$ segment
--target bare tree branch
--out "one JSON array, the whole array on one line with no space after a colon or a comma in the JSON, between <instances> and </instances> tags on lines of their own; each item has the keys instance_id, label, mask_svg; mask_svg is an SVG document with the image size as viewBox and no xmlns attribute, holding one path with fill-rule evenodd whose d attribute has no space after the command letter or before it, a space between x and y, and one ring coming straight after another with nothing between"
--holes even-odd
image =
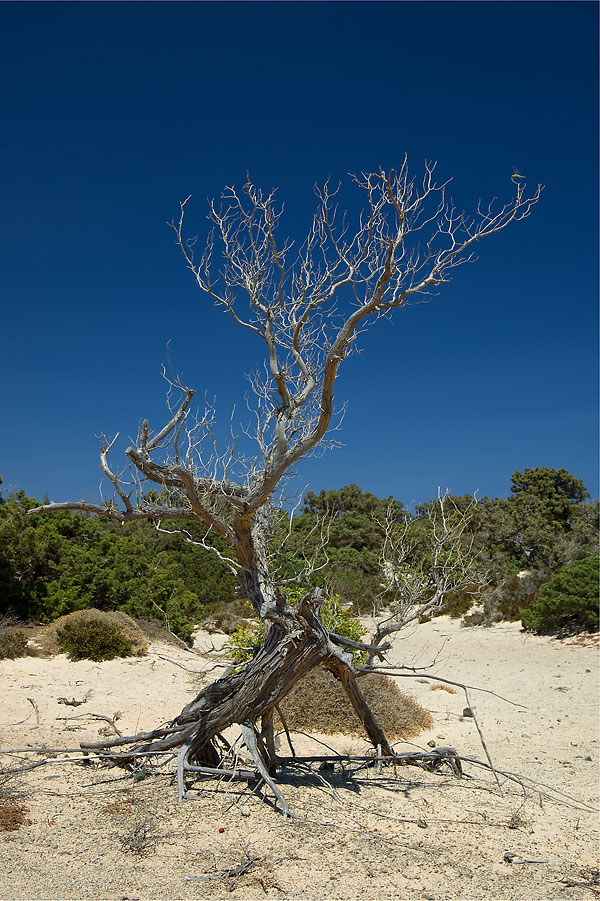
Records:
<instances>
[{"instance_id":1,"label":"bare tree branch","mask_svg":"<svg viewBox=\"0 0 600 901\"><path fill-rule=\"evenodd\" d=\"M378 647L384 639L413 622L440 610L449 594L466 589L475 582L481 584L484 578L473 550L473 541L467 532L477 501L474 497L465 509L459 509L447 491L443 495L439 489L437 501L431 505L422 528L417 532L415 528L416 518L405 515L398 521L389 507L385 519L379 522L384 536L380 561L384 582L381 596L387 598L392 612L388 617L378 622L371 643ZM427 562L422 567L415 563L414 558L419 538L425 535ZM366 666L371 665L374 656L372 650L367 657Z\"/></svg>"}]
</instances>

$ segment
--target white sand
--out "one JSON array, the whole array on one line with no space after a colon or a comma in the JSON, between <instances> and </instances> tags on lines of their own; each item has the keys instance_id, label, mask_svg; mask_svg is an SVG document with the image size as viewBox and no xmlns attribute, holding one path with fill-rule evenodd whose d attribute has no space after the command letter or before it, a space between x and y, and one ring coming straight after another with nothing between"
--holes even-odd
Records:
<instances>
[{"instance_id":1,"label":"white sand","mask_svg":"<svg viewBox=\"0 0 600 901\"><path fill-rule=\"evenodd\" d=\"M202 782L196 799L179 804L169 776L136 780L124 770L54 763L28 772L19 786L32 823L13 833L0 833L0 899L186 898L499 899L592 898L600 886L569 885L563 880L586 883L586 870L598 866L598 814L581 808L586 804L599 809L598 652L594 642L560 641L521 633L518 623L466 630L446 617L413 628L396 642L390 661L427 669L399 683L433 713L435 727L415 740L425 750L429 740L454 747L462 755L485 759L473 718L461 716L467 703L462 691L433 690L432 673L493 691L522 706L481 691L471 691L470 699L496 766L550 786L583 802L569 807L503 779L501 794L490 773L466 763L467 780L405 766L378 779L372 774L348 785L334 779L335 789L295 781L281 785L294 811L302 820L287 822L240 782L226 792L211 781ZM179 666L208 670L215 658L195 657L173 646L153 645L148 657L102 663L69 662L65 656L0 661L2 692L0 743L3 749L31 746L76 747L81 739L95 739L108 725L88 714L121 715L116 724L127 735L171 720L197 690L198 679ZM252 869L238 878L186 881L186 877L213 875L239 865L247 855L260 857ZM126 849L123 840L145 832L151 843L145 856ZM362 742L339 736L316 736L340 750L365 748ZM503 860L506 851L545 863L508 864ZM87 702L77 708L60 704L58 698L83 699ZM200 642L220 644L219 636L204 635ZM308 739L298 737L297 748L312 747Z\"/></svg>"}]
</instances>

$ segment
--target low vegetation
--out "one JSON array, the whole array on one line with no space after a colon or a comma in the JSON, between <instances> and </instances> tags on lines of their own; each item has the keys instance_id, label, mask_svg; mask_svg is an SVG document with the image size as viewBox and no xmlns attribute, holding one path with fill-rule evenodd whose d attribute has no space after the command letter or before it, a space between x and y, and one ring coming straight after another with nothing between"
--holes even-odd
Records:
<instances>
[{"instance_id":1,"label":"low vegetation","mask_svg":"<svg viewBox=\"0 0 600 901\"><path fill-rule=\"evenodd\" d=\"M133 522L123 526L106 519L69 511L31 517L26 512L38 502L21 492L0 499L0 594L4 612L23 621L51 623L66 615L89 608L125 613L147 622L168 623L169 630L189 644L194 624L231 632L239 627L233 641L252 653L251 638L257 640L256 629L247 623L253 612L247 599L234 596L235 580L218 559L201 547L190 548L179 536L159 533L150 522ZM568 620L572 627L598 628L592 599L583 603L588 613L574 610L570 591L578 592L576 584L540 609L535 607L542 586L560 571L596 553L598 544L598 503L591 501L584 484L565 470L542 467L513 473L509 498L483 498L476 507L464 540L474 545L485 581L449 595L441 612L485 624L522 618L526 628L541 631L562 628ZM399 500L379 498L351 484L335 491L308 492L302 512L294 518L281 563L281 578L292 578L304 567L303 558L314 556L315 569L310 582L325 589L338 611L369 612L387 603L380 584L381 522L389 508L399 518L409 515L412 545L408 564L414 571L427 566L428 530L437 500L420 505L410 515ZM0 657L25 653L23 633L0 626ZM323 516L329 519L327 552L319 548L321 532L317 525ZM473 498L452 497L457 510L464 509ZM196 524L190 523L192 537L202 538Z\"/></svg>"},{"instance_id":2,"label":"low vegetation","mask_svg":"<svg viewBox=\"0 0 600 901\"><path fill-rule=\"evenodd\" d=\"M27 806L20 799L21 775L16 771L9 769L3 769L0 773L0 833L13 832L25 825L29 825L31 821L26 817L29 811Z\"/></svg>"},{"instance_id":3,"label":"low vegetation","mask_svg":"<svg viewBox=\"0 0 600 901\"><path fill-rule=\"evenodd\" d=\"M599 618L600 592L599 587L599 570L600 556L592 555L559 570L541 587L534 603L521 611L521 618L524 628L540 632L574 632L582 630L597 631L600 625Z\"/></svg>"},{"instance_id":4,"label":"low vegetation","mask_svg":"<svg viewBox=\"0 0 600 901\"><path fill-rule=\"evenodd\" d=\"M281 704L281 710L289 729L293 731L315 731L327 734L339 733L344 735L366 737L362 725L354 712L342 687L332 674L321 667L317 667L295 686ZM367 674L359 679L360 689L370 708L381 724L388 738L393 741L412 738L433 725L433 721L429 713L407 694L399 689L393 679L381 674Z\"/></svg>"},{"instance_id":5,"label":"low vegetation","mask_svg":"<svg viewBox=\"0 0 600 901\"><path fill-rule=\"evenodd\" d=\"M72 613L58 619L42 634L41 641L47 650L53 653L67 653L73 660L86 659L97 661L111 660L118 657L141 656L148 651L148 642L142 630L129 616L118 611L106 612L91 608Z\"/></svg>"},{"instance_id":6,"label":"low vegetation","mask_svg":"<svg viewBox=\"0 0 600 901\"><path fill-rule=\"evenodd\" d=\"M28 808L23 804L13 799L3 800L0 799L0 833L16 831L25 825L29 825L30 821L27 816Z\"/></svg>"},{"instance_id":7,"label":"low vegetation","mask_svg":"<svg viewBox=\"0 0 600 901\"><path fill-rule=\"evenodd\" d=\"M352 614L351 610L342 605L342 599L339 595L335 595L325 600L320 610L321 620L325 628L329 631L353 640L360 641L366 633L365 629L357 618ZM233 628L228 651L229 658L236 665L244 664L251 659L256 649L262 645L264 633L264 624L255 617L249 617ZM305 589L295 586L287 589L286 593L288 602L294 605L298 604L305 593ZM359 651L351 651L355 665L360 665L364 662L365 654Z\"/></svg>"},{"instance_id":8,"label":"low vegetation","mask_svg":"<svg viewBox=\"0 0 600 901\"><path fill-rule=\"evenodd\" d=\"M16 626L15 626L11 617L0 617L0 659L13 659L27 655L27 637L25 633Z\"/></svg>"}]
</instances>

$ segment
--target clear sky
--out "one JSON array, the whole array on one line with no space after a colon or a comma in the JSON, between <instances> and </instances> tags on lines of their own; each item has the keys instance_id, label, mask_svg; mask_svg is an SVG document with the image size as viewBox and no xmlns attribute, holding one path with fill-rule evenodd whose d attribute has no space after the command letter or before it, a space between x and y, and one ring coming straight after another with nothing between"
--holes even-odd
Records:
<instances>
[{"instance_id":1,"label":"clear sky","mask_svg":"<svg viewBox=\"0 0 600 901\"><path fill-rule=\"evenodd\" d=\"M301 465L296 486L319 490L353 482L379 495L419 503L446 486L455 494L506 495L513 470L536 466L566 467L597 494L597 3L586 2L30 3L0 3L0 68L2 91L0 282L2 350L0 471L5 488L55 500L98 499L98 433L135 435L141 417L159 426L166 410L160 368L168 353L187 383L215 398L225 420L245 392L244 372L257 362L258 348L199 293L164 223L177 214L179 201L192 194L189 216L192 231L203 232L206 198L218 195L225 184L240 183L247 172L264 188L278 187L287 207L284 229L301 238L314 206L313 182L346 178L349 172L400 165L405 153L417 173L426 159L438 160L440 178L454 177L452 194L458 206L472 210L479 197L510 196L513 167L547 188L529 219L480 244L478 262L455 271L454 279L432 302L402 311L363 340L363 353L344 364L336 400L350 402L339 438L345 446Z\"/></svg>"}]
</instances>

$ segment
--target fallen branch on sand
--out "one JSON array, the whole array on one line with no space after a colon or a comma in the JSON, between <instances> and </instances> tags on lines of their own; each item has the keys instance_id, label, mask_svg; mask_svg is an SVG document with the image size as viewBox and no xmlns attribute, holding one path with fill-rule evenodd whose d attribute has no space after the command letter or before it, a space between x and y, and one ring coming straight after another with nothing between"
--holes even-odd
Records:
<instances>
[{"instance_id":1,"label":"fallen branch on sand","mask_svg":"<svg viewBox=\"0 0 600 901\"><path fill-rule=\"evenodd\" d=\"M345 782L355 781L362 769L375 770L375 778L389 779L388 774L379 769L383 767L415 766L433 773L449 773L459 779L473 779L463 768L464 763L492 772L496 781L501 777L520 786L524 792L528 791L553 802L588 813L597 812L596 808L550 785L510 771L500 769L476 758L460 755L452 748L442 746L426 751L395 752L391 755L373 754L366 755L338 753L332 750L331 754L277 757L278 770L290 777L295 773L311 773L318 781L326 782L322 772L334 770L338 764ZM43 759L8 769L0 769L0 777L6 773L16 775L47 765L71 763L88 765L95 764L101 765L114 764L130 767L132 774L138 770L137 762L154 760L157 768L177 756L178 760L177 774L181 801L189 797L184 783L185 773L218 778L228 784L233 780L241 780L253 784L255 791L264 783L272 789L286 818L299 819L291 811L280 790L274 783L273 774L266 773L269 778L265 780L264 767L259 768L252 753L252 762L245 765L236 751L232 766L224 760L218 767L189 764L182 766L183 755L156 751L125 751L107 756L102 752L89 751L82 754L80 749L68 748L64 749L27 747L14 749L0 749L0 755L15 756L27 754L45 755ZM157 758L165 758L160 765Z\"/></svg>"}]
</instances>

